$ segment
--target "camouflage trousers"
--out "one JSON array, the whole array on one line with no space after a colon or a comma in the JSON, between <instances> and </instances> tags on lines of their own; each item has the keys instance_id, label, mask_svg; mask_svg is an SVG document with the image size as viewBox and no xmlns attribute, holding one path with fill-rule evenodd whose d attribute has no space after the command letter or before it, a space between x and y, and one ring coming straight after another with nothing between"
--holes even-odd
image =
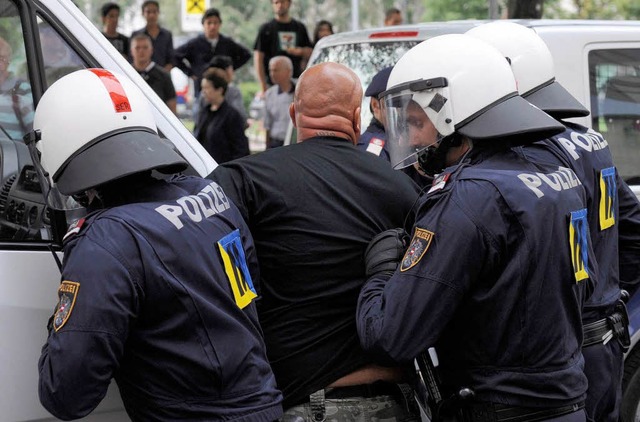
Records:
<instances>
[{"instance_id":1,"label":"camouflage trousers","mask_svg":"<svg viewBox=\"0 0 640 422\"><path fill-rule=\"evenodd\" d=\"M321 390L311 395L310 402L291 407L284 412L281 422L395 422L413 422L420 421L419 416L415 415L408 404L400 397L385 395L367 398L363 397L354 397L339 399L324 399L324 392Z\"/></svg>"}]
</instances>

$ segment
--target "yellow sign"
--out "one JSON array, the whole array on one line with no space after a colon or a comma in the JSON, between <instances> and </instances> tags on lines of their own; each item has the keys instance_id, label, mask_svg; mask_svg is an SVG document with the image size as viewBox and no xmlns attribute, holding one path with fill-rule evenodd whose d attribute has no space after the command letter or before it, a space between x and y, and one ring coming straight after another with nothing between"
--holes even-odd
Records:
<instances>
[{"instance_id":1,"label":"yellow sign","mask_svg":"<svg viewBox=\"0 0 640 422\"><path fill-rule=\"evenodd\" d=\"M189 14L193 14L202 15L205 11L207 7L206 8L205 0L187 0L186 3L186 13Z\"/></svg>"}]
</instances>

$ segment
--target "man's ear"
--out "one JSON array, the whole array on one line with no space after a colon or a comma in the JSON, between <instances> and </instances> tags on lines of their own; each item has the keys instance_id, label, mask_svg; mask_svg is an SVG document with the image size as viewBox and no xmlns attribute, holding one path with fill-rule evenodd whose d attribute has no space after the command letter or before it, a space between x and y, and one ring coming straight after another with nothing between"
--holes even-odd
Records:
<instances>
[{"instance_id":1,"label":"man's ear","mask_svg":"<svg viewBox=\"0 0 640 422\"><path fill-rule=\"evenodd\" d=\"M353 126L356 136L359 136L361 132L361 107L357 107L354 112L353 121Z\"/></svg>"},{"instance_id":2,"label":"man's ear","mask_svg":"<svg viewBox=\"0 0 640 422\"><path fill-rule=\"evenodd\" d=\"M293 102L292 102L289 107L289 114L294 127L297 128L297 125L295 117L295 107Z\"/></svg>"}]
</instances>

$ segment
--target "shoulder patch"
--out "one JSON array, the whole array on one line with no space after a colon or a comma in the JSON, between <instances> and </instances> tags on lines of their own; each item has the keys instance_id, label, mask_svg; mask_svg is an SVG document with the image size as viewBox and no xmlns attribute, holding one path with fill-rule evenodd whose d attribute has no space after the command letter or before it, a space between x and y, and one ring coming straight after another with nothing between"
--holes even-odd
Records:
<instances>
[{"instance_id":1,"label":"shoulder patch","mask_svg":"<svg viewBox=\"0 0 640 422\"><path fill-rule=\"evenodd\" d=\"M407 271L418 263L424 255L430 246L432 240L435 235L433 232L420 228L416 228L416 230L409 246L402 260L400 268L401 272Z\"/></svg>"},{"instance_id":2,"label":"shoulder patch","mask_svg":"<svg viewBox=\"0 0 640 422\"><path fill-rule=\"evenodd\" d=\"M79 233L86 220L85 218L80 218L72 223L69 228L67 232L63 238L63 242L66 241L73 236Z\"/></svg>"},{"instance_id":3,"label":"shoulder patch","mask_svg":"<svg viewBox=\"0 0 640 422\"><path fill-rule=\"evenodd\" d=\"M381 139L374 137L369 141L368 147L367 145L366 152L367 152L371 153L379 157L381 153L385 144L385 141Z\"/></svg>"},{"instance_id":4,"label":"shoulder patch","mask_svg":"<svg viewBox=\"0 0 640 422\"><path fill-rule=\"evenodd\" d=\"M218 248L224 265L224 269L234 297L237 306L242 309L251 303L257 296L257 294L252 281L243 247L239 229L238 228L217 242Z\"/></svg>"},{"instance_id":5,"label":"shoulder patch","mask_svg":"<svg viewBox=\"0 0 640 422\"><path fill-rule=\"evenodd\" d=\"M451 173L445 173L441 174L433 180L432 185L432 186L427 193L431 193L435 191L440 190L444 188L451 175Z\"/></svg>"},{"instance_id":6,"label":"shoulder patch","mask_svg":"<svg viewBox=\"0 0 640 422\"><path fill-rule=\"evenodd\" d=\"M53 327L56 332L60 330L65 324L69 318L74 307L80 285L80 283L69 281L63 281L58 290L59 299L53 319Z\"/></svg>"}]
</instances>

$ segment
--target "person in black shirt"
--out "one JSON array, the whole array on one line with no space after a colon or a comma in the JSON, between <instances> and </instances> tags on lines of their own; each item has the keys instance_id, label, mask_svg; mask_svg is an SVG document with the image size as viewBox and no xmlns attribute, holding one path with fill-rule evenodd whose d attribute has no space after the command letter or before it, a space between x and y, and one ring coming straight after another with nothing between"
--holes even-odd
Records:
<instances>
[{"instance_id":1,"label":"person in black shirt","mask_svg":"<svg viewBox=\"0 0 640 422\"><path fill-rule=\"evenodd\" d=\"M365 249L375 235L385 230L403 226L417 197L417 186L402 173L392 170L388 163L355 147L360 131L360 109L362 90L358 77L344 65L328 62L308 68L298 81L290 114L298 131L298 144L270 150L220 165L209 177L219 183L238 207L249 226L255 241L261 270L259 314L265 337L269 359L284 397L285 420L314 417L319 413L333 417L356 408L369 417L383 417L376 412L385 407L385 418L412 418L397 399L401 391L395 383L404 380L403 369L378 366L362 350L357 338L355 322L356 300L361 287L366 280L364 259ZM311 410L311 403L324 398L324 406Z\"/></svg>"},{"instance_id":2,"label":"person in black shirt","mask_svg":"<svg viewBox=\"0 0 640 422\"><path fill-rule=\"evenodd\" d=\"M129 50L129 38L117 31L118 22L120 13L120 6L112 2L104 4L101 8L101 15L103 26L103 34L107 39L116 49L120 53L126 58L128 58Z\"/></svg>"},{"instance_id":3,"label":"person in black shirt","mask_svg":"<svg viewBox=\"0 0 640 422\"><path fill-rule=\"evenodd\" d=\"M263 94L273 84L268 73L269 60L273 57L279 55L285 55L290 58L293 64L293 78L298 78L304 69L303 65L312 53L312 45L308 35L307 30L303 23L291 17L289 11L291 4L291 0L270 0L276 17L260 26L254 45L254 65L256 69L256 74Z\"/></svg>"},{"instance_id":4,"label":"person in black shirt","mask_svg":"<svg viewBox=\"0 0 640 422\"><path fill-rule=\"evenodd\" d=\"M149 85L167 105L175 115L177 102L175 89L170 74L158 65L152 60L153 50L153 46L151 38L147 35L143 33L139 33L131 37L131 49L132 65Z\"/></svg>"}]
</instances>

